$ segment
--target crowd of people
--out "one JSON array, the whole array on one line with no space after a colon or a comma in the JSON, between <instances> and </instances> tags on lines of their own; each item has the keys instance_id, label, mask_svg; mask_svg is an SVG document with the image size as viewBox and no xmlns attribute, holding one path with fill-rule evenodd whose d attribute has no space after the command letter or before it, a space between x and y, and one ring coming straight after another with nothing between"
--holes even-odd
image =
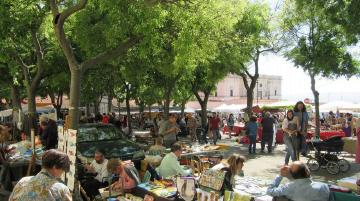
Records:
<instances>
[{"instance_id":1,"label":"crowd of people","mask_svg":"<svg viewBox=\"0 0 360 201\"><path fill-rule=\"evenodd\" d=\"M42 169L37 175L23 178L17 183L8 201L24 200L61 200L70 201L72 198L69 188L58 180L64 172L69 171L70 161L67 155L55 149L50 149L43 154L42 159ZM267 190L267 194L275 198L279 198L296 201L326 201L330 200L330 192L328 184L312 181L310 171L305 163L298 161L294 161L289 165L285 165L280 168L279 174ZM94 161L84 167L87 171L95 176L92 180L88 180L82 184L88 195L93 199L100 195L99 189L108 186L114 192L121 192L119 193L131 192L141 181L138 171L131 162L121 161L118 159L105 159L104 154L102 150L97 150L94 157ZM236 177L241 177L245 174L243 170L246 160L243 156L236 154L231 154L229 157L211 168L212 170L225 172L224 182L221 191L233 191L236 184ZM162 178L171 178L177 176L192 176L191 170L186 170L180 165L179 161L182 151L182 147L176 143L171 146L171 152L165 155L159 167L154 171L155 177ZM280 184L284 177L291 179L290 183L284 184Z\"/></svg>"},{"instance_id":2,"label":"crowd of people","mask_svg":"<svg viewBox=\"0 0 360 201\"><path fill-rule=\"evenodd\" d=\"M220 132L225 125L229 129L229 139L237 122L245 122L244 131L249 140L248 150L249 154L256 154L259 129L262 129L260 152L274 153L274 137L280 124L284 134L284 142L286 146L286 152L283 166L279 169L279 174L267 190L267 194L276 198L283 198L296 201L326 201L330 199L330 191L327 184L313 181L307 165L299 161L300 155L306 155L306 137L311 121L310 116L306 109L306 105L300 101L281 118L277 115L267 112L248 117L239 117L235 118L233 113L226 116L213 112L208 118L205 126L201 124L200 115L188 114L184 116L176 114L170 114L168 119L164 119L160 113L153 118L143 116L131 117L140 122L143 128L147 127L146 124L151 124L150 128L155 138L155 143L147 151L148 155L160 156L161 160L157 167L150 165L146 169L151 179L170 178L177 176L193 176L192 168L186 169L180 165L179 160L183 152L183 147L178 143L180 135L188 136L191 142L200 141L203 136L206 144L209 138L215 146L223 136ZM55 150L57 142L57 131L56 122L46 117L41 117L39 121L40 126L39 130L40 138L45 150L42 156L42 170L35 176L22 178L15 187L10 197L9 201L22 200L72 200L70 190L58 180L64 172L69 171L70 162L67 155L59 151ZM87 195L93 199L100 195L99 189L110 186L111 191L118 192L130 192L142 181L139 171L131 161L122 161L118 159L106 159L104 149L95 151L94 159L91 163L83 165L83 169L88 177L80 182ZM222 191L234 191L236 177L241 177L246 174L243 170L247 158L238 154L232 153L228 158L213 166L212 170L225 172L225 176ZM321 121L322 126L327 128L341 124L347 136L357 135L355 127L358 120L350 114L335 114L331 111L328 116L324 116ZM113 113L110 114L96 115L91 118L80 117L82 123L100 122L106 124L113 124L122 128L126 127L126 116L117 116ZM284 177L289 178L290 182L286 184L280 184ZM167 148L171 151L167 153Z\"/></svg>"}]
</instances>

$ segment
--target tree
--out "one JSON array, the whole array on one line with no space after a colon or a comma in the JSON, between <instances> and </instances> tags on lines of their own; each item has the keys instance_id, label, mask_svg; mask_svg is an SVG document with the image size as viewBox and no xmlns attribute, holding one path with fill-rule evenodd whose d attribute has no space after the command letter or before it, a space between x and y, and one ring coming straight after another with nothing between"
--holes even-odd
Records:
<instances>
[{"instance_id":1,"label":"tree","mask_svg":"<svg viewBox=\"0 0 360 201\"><path fill-rule=\"evenodd\" d=\"M329 78L335 78L341 76L349 77L359 72L357 66L357 62L353 60L351 54L346 51L347 43L343 30L340 26L335 26L327 20L324 14L324 8L319 6L313 2L309 4L304 1L300 1L288 4L285 11L284 26L287 30L294 43L290 50L285 53L286 57L294 62L295 66L301 68L308 73L311 79L311 90L314 96L315 108L316 135L320 136L319 93L316 88L316 77L321 76Z\"/></svg>"},{"instance_id":2,"label":"tree","mask_svg":"<svg viewBox=\"0 0 360 201\"><path fill-rule=\"evenodd\" d=\"M186 104L194 95L192 91L191 80L191 76L185 76L187 77L183 77L180 81L179 79L179 83L176 87L174 91L173 97L174 101L174 105L179 105L181 109L181 117L184 117L184 113Z\"/></svg>"},{"instance_id":3,"label":"tree","mask_svg":"<svg viewBox=\"0 0 360 201\"><path fill-rule=\"evenodd\" d=\"M49 96L52 104L55 109L56 109L58 118L65 118L61 114L61 109L63 102L64 95L69 94L69 89L70 81L69 83L70 73L67 68L64 69L67 65L65 57L61 53L60 49L55 46L48 49L47 57L45 58L45 62L46 70L45 68L44 78L40 84L38 91L38 94L44 97Z\"/></svg>"},{"instance_id":4,"label":"tree","mask_svg":"<svg viewBox=\"0 0 360 201\"><path fill-rule=\"evenodd\" d=\"M70 119L70 128L77 129L79 120L79 110L78 110L80 101L81 77L84 72L88 69L97 66L122 55L126 54L127 50L139 42L142 36L130 34L131 37L124 35L115 46L97 54L87 59L80 60L75 54L71 44L66 35L64 27L66 21L73 15L84 9L88 3L87 0L81 0L65 6L65 10L63 5L59 6L58 2L54 0L49 0L48 3L53 15L53 26L56 37L65 56L66 57L71 74L70 91L70 107L69 111ZM110 10L109 6L118 5L110 1L103 1L104 5ZM122 20L126 19L119 19Z\"/></svg>"},{"instance_id":5,"label":"tree","mask_svg":"<svg viewBox=\"0 0 360 201\"><path fill-rule=\"evenodd\" d=\"M0 74L1 76L0 81L0 85L3 86L0 90L0 99L6 99L7 102L12 109L12 115L13 135L16 139L20 136L17 127L18 123L21 122L21 118L19 114L20 114L22 110L21 103L23 91L22 89L23 87L20 82L21 78L21 73L18 72L16 68L11 68L12 65L17 65L12 61L7 59L7 57L3 55L4 56L0 56Z\"/></svg>"},{"instance_id":6,"label":"tree","mask_svg":"<svg viewBox=\"0 0 360 201\"><path fill-rule=\"evenodd\" d=\"M192 83L192 92L193 92L201 107L201 123L203 128L205 128L207 124L207 105L209 97L212 91L215 89L217 81L221 79L224 76L217 76L220 74L215 74L211 73L212 70L221 69L221 67L214 64L211 67L203 65L199 66L195 69Z\"/></svg>"},{"instance_id":7,"label":"tree","mask_svg":"<svg viewBox=\"0 0 360 201\"><path fill-rule=\"evenodd\" d=\"M240 75L243 79L243 82L246 90L247 98L247 113L251 116L254 97L254 92L259 76L259 62L261 55L271 52L277 52L279 48L279 36L274 27L272 27L272 17L268 5L257 3L249 3L242 16L234 27L234 35L233 40L235 47L233 47L229 57L231 65L235 68L233 71ZM252 74L249 69L249 64L254 64L254 73Z\"/></svg>"},{"instance_id":8,"label":"tree","mask_svg":"<svg viewBox=\"0 0 360 201\"><path fill-rule=\"evenodd\" d=\"M327 0L319 0L315 1L309 0L296 0L300 3L316 4L320 7L324 8L324 14L327 19L333 24L341 26L344 30L348 39L352 43L357 43L360 36L360 20L359 22L360 14L360 1L356 0L335 0L331 1Z\"/></svg>"},{"instance_id":9,"label":"tree","mask_svg":"<svg viewBox=\"0 0 360 201\"><path fill-rule=\"evenodd\" d=\"M25 5L23 1L10 1L6 0L1 2L1 13L7 16L0 19L0 23L4 29L1 31L2 49L7 57L13 59L17 62L16 68L19 67L19 71L22 71L24 84L27 94L28 112L31 128L35 128L35 119L36 105L35 100L36 92L41 80L42 80L45 68L45 57L47 52L45 48L47 48L52 45L47 39L46 30L43 25L46 19L47 9L40 2L35 0L27 1Z\"/></svg>"}]
</instances>

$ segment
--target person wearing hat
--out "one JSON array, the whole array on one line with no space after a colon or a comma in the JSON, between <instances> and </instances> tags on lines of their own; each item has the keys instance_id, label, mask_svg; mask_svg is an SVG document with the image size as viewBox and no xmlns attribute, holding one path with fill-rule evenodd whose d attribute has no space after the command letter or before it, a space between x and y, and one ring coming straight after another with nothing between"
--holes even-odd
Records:
<instances>
[{"instance_id":1,"label":"person wearing hat","mask_svg":"<svg viewBox=\"0 0 360 201\"><path fill-rule=\"evenodd\" d=\"M41 116L40 119L40 126L42 130L41 139L41 141L43 145L45 150L54 149L58 148L57 147L58 139L57 127L56 122L52 120L45 116Z\"/></svg>"}]
</instances>

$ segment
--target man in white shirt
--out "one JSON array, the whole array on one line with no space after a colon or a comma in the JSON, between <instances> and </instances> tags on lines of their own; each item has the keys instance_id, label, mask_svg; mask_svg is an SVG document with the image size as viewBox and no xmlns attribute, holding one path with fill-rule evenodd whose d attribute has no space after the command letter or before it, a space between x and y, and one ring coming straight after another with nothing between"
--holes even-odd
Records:
<instances>
[{"instance_id":1,"label":"man in white shirt","mask_svg":"<svg viewBox=\"0 0 360 201\"><path fill-rule=\"evenodd\" d=\"M185 176L190 175L191 171L191 170L186 171L181 167L179 162L178 159L180 156L182 152L181 146L175 143L176 144L173 144L171 148L171 152L166 155L163 159L160 165L157 169L157 170L161 177L166 178L167 178L179 175L181 176Z\"/></svg>"},{"instance_id":2,"label":"man in white shirt","mask_svg":"<svg viewBox=\"0 0 360 201\"><path fill-rule=\"evenodd\" d=\"M87 173L96 176L92 179L88 179L84 182L83 186L88 196L92 198L99 194L98 188L99 189L106 186L107 186L107 182L109 174L107 168L108 160L105 158L103 150L96 150L95 153L94 159L91 163L90 165L86 165L84 166L85 170Z\"/></svg>"}]
</instances>

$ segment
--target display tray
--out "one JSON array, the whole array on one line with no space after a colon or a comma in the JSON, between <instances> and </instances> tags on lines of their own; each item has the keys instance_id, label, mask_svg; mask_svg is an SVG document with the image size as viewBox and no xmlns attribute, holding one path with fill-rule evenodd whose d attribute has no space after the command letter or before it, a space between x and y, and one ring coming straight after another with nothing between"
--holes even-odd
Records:
<instances>
[{"instance_id":1,"label":"display tray","mask_svg":"<svg viewBox=\"0 0 360 201\"><path fill-rule=\"evenodd\" d=\"M141 188L147 191L152 193L157 196L161 197L170 198L176 196L177 192L177 188L175 186L174 182L171 180L164 180L160 181L150 182L139 184L137 187Z\"/></svg>"}]
</instances>

